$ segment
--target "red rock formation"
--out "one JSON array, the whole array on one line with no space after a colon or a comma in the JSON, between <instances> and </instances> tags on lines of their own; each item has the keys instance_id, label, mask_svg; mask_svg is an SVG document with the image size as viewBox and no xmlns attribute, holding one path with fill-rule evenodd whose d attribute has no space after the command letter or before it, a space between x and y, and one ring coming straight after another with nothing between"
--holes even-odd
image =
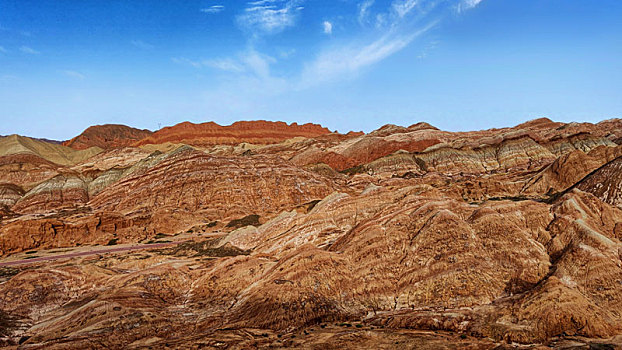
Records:
<instances>
[{"instance_id":1,"label":"red rock formation","mask_svg":"<svg viewBox=\"0 0 622 350\"><path fill-rule=\"evenodd\" d=\"M65 167L14 154L0 166L3 183L0 188L0 261L52 254L58 249L98 250L97 255L37 263L13 269L0 267L0 320L10 320L0 331L0 344L38 349L206 347L399 348L508 348L520 343L529 346L613 348L622 345L622 234L621 147L614 143L622 129L620 121L563 124L540 118L514 127L470 132L444 132L421 122L408 128L389 125L369 134L329 134L277 143L288 132L258 135L237 125L235 133L214 124L202 125L210 136L201 140L194 124L180 125L175 135L202 143L201 150L185 146L171 151L150 153L136 148L113 149ZM103 255L94 244L147 242L161 239L186 241L173 247ZM257 137L256 145L241 143L244 137Z\"/></svg>"},{"instance_id":2,"label":"red rock formation","mask_svg":"<svg viewBox=\"0 0 622 350\"><path fill-rule=\"evenodd\" d=\"M80 177L74 174L61 174L43 182L26 193L12 208L13 211L20 213L46 212L47 211L82 206L88 202L88 188L86 182Z\"/></svg>"},{"instance_id":3,"label":"red rock formation","mask_svg":"<svg viewBox=\"0 0 622 350\"><path fill-rule=\"evenodd\" d=\"M198 146L202 146L220 144L238 144L244 142L256 144L262 144L277 143L295 137L314 137L331 133L328 129L322 127L316 124L306 124L300 125L293 123L289 125L282 122L256 121L240 121L227 126L221 126L213 122L209 122L200 124L195 124L188 122L181 123L171 127L166 127L136 143L137 146L148 144L156 144L168 142L177 143L183 143Z\"/></svg>"},{"instance_id":4,"label":"red rock formation","mask_svg":"<svg viewBox=\"0 0 622 350\"><path fill-rule=\"evenodd\" d=\"M272 214L316 199L320 199L332 192L335 187L327 179L293 166L283 160L259 156L255 157L215 157L189 148L179 150L155 166L144 171L138 172L112 185L101 192L91 200L90 205L96 210L124 212L154 212L154 226L165 232L173 232L196 222L198 214L205 220L221 220L237 218L252 214Z\"/></svg>"},{"instance_id":5,"label":"red rock formation","mask_svg":"<svg viewBox=\"0 0 622 350\"><path fill-rule=\"evenodd\" d=\"M142 130L122 125L110 124L93 126L88 128L81 134L68 141L63 142L63 145L79 150L86 149L92 147L98 147L104 149L120 148L129 146L146 137L153 133L148 130Z\"/></svg>"},{"instance_id":6,"label":"red rock formation","mask_svg":"<svg viewBox=\"0 0 622 350\"><path fill-rule=\"evenodd\" d=\"M51 178L57 175L62 167L46 160L38 156L30 154L14 154L0 157L0 183L5 183L14 184L26 189L31 189L34 185Z\"/></svg>"},{"instance_id":7,"label":"red rock formation","mask_svg":"<svg viewBox=\"0 0 622 350\"><path fill-rule=\"evenodd\" d=\"M604 202L622 208L622 157L618 157L599 168L579 183L577 187L582 190L591 193Z\"/></svg>"}]
</instances>

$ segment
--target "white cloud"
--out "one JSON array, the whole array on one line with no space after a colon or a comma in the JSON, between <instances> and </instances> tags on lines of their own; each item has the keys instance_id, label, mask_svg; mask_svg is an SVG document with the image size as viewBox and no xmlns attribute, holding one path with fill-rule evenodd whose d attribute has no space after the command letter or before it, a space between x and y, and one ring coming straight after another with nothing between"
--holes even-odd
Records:
<instances>
[{"instance_id":1,"label":"white cloud","mask_svg":"<svg viewBox=\"0 0 622 350\"><path fill-rule=\"evenodd\" d=\"M201 12L211 14L218 13L224 10L226 8L222 5L214 5L207 8L204 8L200 9Z\"/></svg>"},{"instance_id":2,"label":"white cloud","mask_svg":"<svg viewBox=\"0 0 622 350\"><path fill-rule=\"evenodd\" d=\"M458 5L457 9L459 13L460 12L471 9L475 7L480 3L483 1L481 0L462 0Z\"/></svg>"},{"instance_id":3,"label":"white cloud","mask_svg":"<svg viewBox=\"0 0 622 350\"><path fill-rule=\"evenodd\" d=\"M19 50L23 53L29 54L36 55L40 54L40 52L30 47L26 46L21 46Z\"/></svg>"},{"instance_id":4,"label":"white cloud","mask_svg":"<svg viewBox=\"0 0 622 350\"><path fill-rule=\"evenodd\" d=\"M65 70L60 72L70 77L75 78L82 80L86 78L82 73L76 71L70 70Z\"/></svg>"},{"instance_id":5,"label":"white cloud","mask_svg":"<svg viewBox=\"0 0 622 350\"><path fill-rule=\"evenodd\" d=\"M200 68L203 66L201 62L199 61L194 61L187 58L181 57L174 57L170 59L175 63L183 65L188 65L196 68Z\"/></svg>"},{"instance_id":6,"label":"white cloud","mask_svg":"<svg viewBox=\"0 0 622 350\"><path fill-rule=\"evenodd\" d=\"M296 49L292 48L287 50L283 49L279 50L278 54L281 59L288 59L294 55L296 54Z\"/></svg>"},{"instance_id":7,"label":"white cloud","mask_svg":"<svg viewBox=\"0 0 622 350\"><path fill-rule=\"evenodd\" d=\"M353 14L355 22L358 14L359 23L367 28L349 39L331 40L329 44L301 63L302 68L292 70L290 65L279 65L290 55L277 52L270 56L256 50L263 41L249 40L249 49L231 57L205 60L192 60L185 58L173 58L174 62L198 68L212 68L228 73L217 77L219 82L211 89L204 92L204 97L212 103L222 105L224 101L229 101L226 108L245 110L252 110L264 104L266 98L284 95L288 93L321 86L328 82L343 79L354 78L362 71L384 60L409 46L418 38L433 28L460 5L475 7L482 0L431 0L427 1L407 0L394 0L379 11L373 11L381 5L374 6L373 0L360 0L359 6ZM238 18L239 23L243 28L257 31L261 34L275 33L295 24L300 1L288 0L257 0L247 3L247 7ZM437 44L433 42L426 47L418 47L421 59ZM332 23L327 21L322 23L324 32L328 34L332 32Z\"/></svg>"},{"instance_id":8,"label":"white cloud","mask_svg":"<svg viewBox=\"0 0 622 350\"><path fill-rule=\"evenodd\" d=\"M233 73L244 73L260 77L266 77L270 76L270 69L269 65L276 62L276 59L270 56L262 54L253 49L250 49L239 54L234 58L226 58L198 60L192 60L181 57L172 58L173 62L184 65L191 66L195 68L210 68Z\"/></svg>"},{"instance_id":9,"label":"white cloud","mask_svg":"<svg viewBox=\"0 0 622 350\"><path fill-rule=\"evenodd\" d=\"M132 39L131 44L138 48L145 50L150 50L154 48L155 46L149 43L139 40L133 40Z\"/></svg>"},{"instance_id":10,"label":"white cloud","mask_svg":"<svg viewBox=\"0 0 622 350\"><path fill-rule=\"evenodd\" d=\"M328 21L324 21L323 24L323 29L324 33L329 35L332 34L332 23Z\"/></svg>"},{"instance_id":11,"label":"white cloud","mask_svg":"<svg viewBox=\"0 0 622 350\"><path fill-rule=\"evenodd\" d=\"M384 13L380 13L376 15L376 22L375 24L376 28L380 28L385 26L387 22L387 15Z\"/></svg>"},{"instance_id":12,"label":"white cloud","mask_svg":"<svg viewBox=\"0 0 622 350\"><path fill-rule=\"evenodd\" d=\"M361 25L364 25L367 21L368 19L371 6L374 4L374 0L366 0L362 2L358 5L359 14L358 12L358 20Z\"/></svg>"},{"instance_id":13,"label":"white cloud","mask_svg":"<svg viewBox=\"0 0 622 350\"><path fill-rule=\"evenodd\" d=\"M229 72L240 73L244 71L245 69L243 66L234 60L229 58L224 59L206 60L202 61L202 65L220 70Z\"/></svg>"},{"instance_id":14,"label":"white cloud","mask_svg":"<svg viewBox=\"0 0 622 350\"><path fill-rule=\"evenodd\" d=\"M406 47L409 44L416 38L430 29L435 26L437 22L433 22L413 33L407 34L403 34L389 33L369 43L334 48L325 51L318 55L315 60L307 64L303 71L300 84L303 88L334 79L345 76L351 76L357 73L362 69L381 61Z\"/></svg>"},{"instance_id":15,"label":"white cloud","mask_svg":"<svg viewBox=\"0 0 622 350\"><path fill-rule=\"evenodd\" d=\"M418 0L396 0L392 3L392 7L399 17L402 18L411 12L412 10L419 2Z\"/></svg>"},{"instance_id":16,"label":"white cloud","mask_svg":"<svg viewBox=\"0 0 622 350\"><path fill-rule=\"evenodd\" d=\"M438 46L439 42L438 40L434 40L430 42L429 41L428 45L423 48L421 52L417 57L419 59L423 59L427 57L428 57L429 53L433 50Z\"/></svg>"},{"instance_id":17,"label":"white cloud","mask_svg":"<svg viewBox=\"0 0 622 350\"><path fill-rule=\"evenodd\" d=\"M270 64L277 62L273 57L259 53L252 48L242 55L241 60L252 73L258 77L266 79L271 77Z\"/></svg>"},{"instance_id":18,"label":"white cloud","mask_svg":"<svg viewBox=\"0 0 622 350\"><path fill-rule=\"evenodd\" d=\"M247 3L244 13L237 17L237 21L242 27L251 31L256 35L261 34L274 34L282 31L287 28L295 25L297 18L303 7L299 6L303 0L260 0Z\"/></svg>"}]
</instances>

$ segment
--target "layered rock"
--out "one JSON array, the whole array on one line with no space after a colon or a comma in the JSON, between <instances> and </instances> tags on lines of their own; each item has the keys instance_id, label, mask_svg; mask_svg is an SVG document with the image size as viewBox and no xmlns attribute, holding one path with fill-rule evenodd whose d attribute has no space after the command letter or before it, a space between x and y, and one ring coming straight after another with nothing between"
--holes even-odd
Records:
<instances>
[{"instance_id":1,"label":"layered rock","mask_svg":"<svg viewBox=\"0 0 622 350\"><path fill-rule=\"evenodd\" d=\"M101 148L93 147L78 151L71 148L56 144L17 135L10 135L12 136L0 137L0 156L17 155L33 155L59 165L71 165L79 162L101 152Z\"/></svg>"},{"instance_id":2,"label":"layered rock","mask_svg":"<svg viewBox=\"0 0 622 350\"><path fill-rule=\"evenodd\" d=\"M103 149L109 149L120 148L130 146L146 137L150 136L153 132L134 128L123 125L111 124L107 124L88 127L84 132L68 141L63 142L63 145L78 150L83 150L92 147L97 147Z\"/></svg>"},{"instance_id":3,"label":"layered rock","mask_svg":"<svg viewBox=\"0 0 622 350\"><path fill-rule=\"evenodd\" d=\"M591 193L604 202L617 206L622 208L622 157L618 157L599 168L580 182L577 186L578 189Z\"/></svg>"},{"instance_id":4,"label":"layered rock","mask_svg":"<svg viewBox=\"0 0 622 350\"><path fill-rule=\"evenodd\" d=\"M0 335L5 342L30 348L73 349L89 347L123 348L212 346L327 347L441 347L504 348L521 343L563 348L622 345L622 269L621 148L615 144L622 126L618 119L597 123L558 123L541 118L515 127L471 132L445 132L422 123L407 127L387 125L369 134L302 136L282 141L286 132L260 137L247 130L214 137L226 127L204 126L214 132L193 134L196 127L189 124L185 140L197 140L198 147L164 145L161 152L128 147L110 150L66 167L28 157L19 168L4 168L3 177L35 186L23 187L12 180L0 187L0 255L24 259L45 249L93 244L151 242L161 239L185 241L172 247L146 251L82 257L39 263L22 270L0 270L0 315L9 315L15 323ZM241 135L258 137L259 142L247 143ZM85 252L99 247L80 247Z\"/></svg>"},{"instance_id":5,"label":"layered rock","mask_svg":"<svg viewBox=\"0 0 622 350\"><path fill-rule=\"evenodd\" d=\"M93 213L83 209L81 210L68 210L64 213L43 215L32 217L14 217L4 221L0 227L0 254L4 255L31 249L45 249L61 247L72 247L89 244L102 245L107 243L112 239L116 239L119 243L136 242L155 236L156 232L147 228L152 218L143 214L125 215L104 212Z\"/></svg>"},{"instance_id":6,"label":"layered rock","mask_svg":"<svg viewBox=\"0 0 622 350\"><path fill-rule=\"evenodd\" d=\"M523 193L540 194L551 194L563 191L574 185L591 172L603 165L611 161L622 154L622 147L612 147L600 146L587 153L580 150L575 150L565 154L557 159L529 181L522 191Z\"/></svg>"},{"instance_id":7,"label":"layered rock","mask_svg":"<svg viewBox=\"0 0 622 350\"><path fill-rule=\"evenodd\" d=\"M69 208L81 206L88 202L88 196L87 185L83 178L75 174L60 174L51 179L45 181L27 192L12 208L13 212L24 213L43 212L65 208Z\"/></svg>"},{"instance_id":8,"label":"layered rock","mask_svg":"<svg viewBox=\"0 0 622 350\"><path fill-rule=\"evenodd\" d=\"M196 146L203 146L219 144L238 144L244 142L259 144L277 143L295 137L315 137L330 133L328 129L322 127L316 124L307 124L299 125L296 123L288 124L281 122L257 121L240 121L227 126L222 126L212 122L199 124L195 124L188 122L181 123L171 127L166 127L136 143L137 146L151 144L158 144L167 142L178 143L183 143Z\"/></svg>"},{"instance_id":9,"label":"layered rock","mask_svg":"<svg viewBox=\"0 0 622 350\"><path fill-rule=\"evenodd\" d=\"M295 167L279 159L263 157L247 157L227 158L211 156L199 151L188 148L181 149L156 165L143 171L139 171L108 187L93 198L90 204L95 210L114 211L125 213L146 211L155 213L156 226L166 232L171 232L195 221L198 214L205 220L221 220L253 214L270 214L314 200L322 198L334 190L334 186L322 177Z\"/></svg>"},{"instance_id":10,"label":"layered rock","mask_svg":"<svg viewBox=\"0 0 622 350\"><path fill-rule=\"evenodd\" d=\"M20 187L16 185L10 184L0 184L0 207L3 207L8 210L24 195L24 190Z\"/></svg>"},{"instance_id":11,"label":"layered rock","mask_svg":"<svg viewBox=\"0 0 622 350\"><path fill-rule=\"evenodd\" d=\"M29 189L40 183L57 175L62 169L62 167L35 155L29 154L13 154L0 157L0 183L14 184L25 189Z\"/></svg>"}]
</instances>

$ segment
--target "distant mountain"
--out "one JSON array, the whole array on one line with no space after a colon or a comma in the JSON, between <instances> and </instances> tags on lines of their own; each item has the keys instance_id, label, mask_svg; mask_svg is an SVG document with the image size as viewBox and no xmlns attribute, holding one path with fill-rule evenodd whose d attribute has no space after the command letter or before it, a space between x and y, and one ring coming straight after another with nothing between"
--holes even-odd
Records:
<instances>
[{"instance_id":1,"label":"distant mountain","mask_svg":"<svg viewBox=\"0 0 622 350\"><path fill-rule=\"evenodd\" d=\"M5 156L21 154L27 154L34 155L50 162L61 165L73 165L102 151L101 148L95 147L79 151L53 142L44 141L37 139L16 135L0 137L0 157Z\"/></svg>"},{"instance_id":2,"label":"distant mountain","mask_svg":"<svg viewBox=\"0 0 622 350\"><path fill-rule=\"evenodd\" d=\"M64 142L62 141L55 140L44 138L42 138L28 137L35 140L42 141L48 143L60 145ZM9 135L0 135L0 138L11 136ZM27 137L26 135L25 137Z\"/></svg>"},{"instance_id":3,"label":"distant mountain","mask_svg":"<svg viewBox=\"0 0 622 350\"><path fill-rule=\"evenodd\" d=\"M295 137L303 137L310 138L332 133L328 129L316 124L307 124L299 125L295 123L289 124L282 122L260 121L240 121L227 126L222 126L213 122L197 124L189 122L184 122L171 127L165 127L140 141L135 145L158 144L167 142L178 143L200 146L220 144L236 144L243 143L264 144L277 143Z\"/></svg>"},{"instance_id":4,"label":"distant mountain","mask_svg":"<svg viewBox=\"0 0 622 350\"><path fill-rule=\"evenodd\" d=\"M153 133L148 130L143 130L123 125L110 124L98 125L87 128L84 132L70 140L63 142L63 145L74 149L81 150L91 147L98 147L104 149L109 149L125 147L129 146L146 137Z\"/></svg>"}]
</instances>

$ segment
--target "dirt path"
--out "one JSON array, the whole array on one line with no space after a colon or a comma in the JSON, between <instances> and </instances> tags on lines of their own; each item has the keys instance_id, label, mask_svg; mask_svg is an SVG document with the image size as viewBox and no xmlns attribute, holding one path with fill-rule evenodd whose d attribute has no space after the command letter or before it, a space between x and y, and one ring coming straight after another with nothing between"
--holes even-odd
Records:
<instances>
[{"instance_id":1,"label":"dirt path","mask_svg":"<svg viewBox=\"0 0 622 350\"><path fill-rule=\"evenodd\" d=\"M144 244L121 247L111 248L89 251L79 252L57 255L41 257L4 262L0 262L0 267L18 265L44 261L49 261L67 258L104 254L118 252L150 249L159 248L183 243L185 241L178 241L176 242L172 242L148 244Z\"/></svg>"}]
</instances>

